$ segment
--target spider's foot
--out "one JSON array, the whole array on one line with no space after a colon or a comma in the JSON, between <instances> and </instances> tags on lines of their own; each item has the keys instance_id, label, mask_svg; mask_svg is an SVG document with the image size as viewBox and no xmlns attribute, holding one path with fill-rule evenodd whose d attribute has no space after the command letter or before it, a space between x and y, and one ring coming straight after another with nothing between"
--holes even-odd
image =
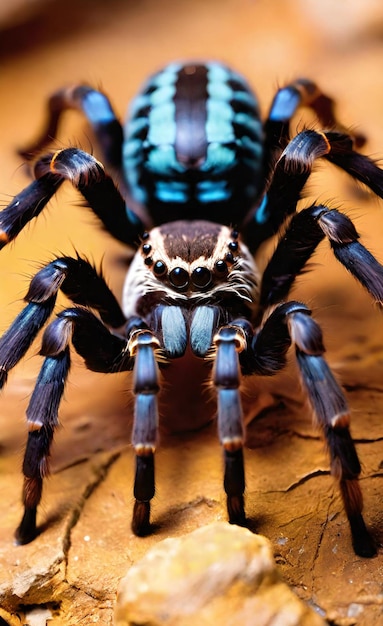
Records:
<instances>
[{"instance_id":1,"label":"spider's foot","mask_svg":"<svg viewBox=\"0 0 383 626\"><path fill-rule=\"evenodd\" d=\"M20 524L15 532L15 540L17 545L24 545L29 543L35 539L38 534L36 523L36 514L37 510L35 506L32 508L26 508L22 519Z\"/></svg>"},{"instance_id":2,"label":"spider's foot","mask_svg":"<svg viewBox=\"0 0 383 626\"><path fill-rule=\"evenodd\" d=\"M151 533L150 514L150 501L143 501L135 500L131 527L134 534L138 536L145 536Z\"/></svg>"},{"instance_id":3,"label":"spider's foot","mask_svg":"<svg viewBox=\"0 0 383 626\"><path fill-rule=\"evenodd\" d=\"M236 496L232 495L227 497L227 506L229 521L230 524L235 524L239 526L246 526L247 522L244 507L244 499L243 495Z\"/></svg>"},{"instance_id":4,"label":"spider's foot","mask_svg":"<svg viewBox=\"0 0 383 626\"><path fill-rule=\"evenodd\" d=\"M377 547L375 542L367 529L362 515L360 513L349 517L349 520L351 529L353 546L355 553L359 556L366 558L370 558L375 556L377 552Z\"/></svg>"}]
</instances>

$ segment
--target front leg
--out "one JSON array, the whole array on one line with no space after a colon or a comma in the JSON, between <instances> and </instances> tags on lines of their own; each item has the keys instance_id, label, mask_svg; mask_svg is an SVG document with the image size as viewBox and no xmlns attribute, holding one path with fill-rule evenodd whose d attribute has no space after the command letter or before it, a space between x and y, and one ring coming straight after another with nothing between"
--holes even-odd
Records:
<instances>
[{"instance_id":1,"label":"front leg","mask_svg":"<svg viewBox=\"0 0 383 626\"><path fill-rule=\"evenodd\" d=\"M220 328L213 340L216 350L213 379L217 392L217 414L219 438L223 449L224 457L224 487L227 498L227 510L230 523L237 524L243 526L246 522L244 506L245 477L243 455L244 429L242 408L239 388L241 371L238 354L246 348L246 337L242 328L233 324Z\"/></svg>"},{"instance_id":2,"label":"front leg","mask_svg":"<svg viewBox=\"0 0 383 626\"><path fill-rule=\"evenodd\" d=\"M132 520L132 531L139 536L147 535L150 531L150 503L155 494L154 455L157 442L158 416L157 396L159 389L159 374L156 359L156 352L160 346L159 342L152 332L147 329L146 324L139 316L129 319L126 326L127 339L111 333L89 310L78 308L72 308L60 313L58 317L47 329L51 333L71 338L76 351L83 357L88 368L94 371L112 372L134 370L133 390L135 398L134 418L132 440L136 455L136 468L134 484L135 503Z\"/></svg>"},{"instance_id":3,"label":"front leg","mask_svg":"<svg viewBox=\"0 0 383 626\"><path fill-rule=\"evenodd\" d=\"M155 354L160 345L153 333L146 328L146 323L137 316L128 320L126 328L129 340L112 333L87 309L73 308L60 313L57 319L47 329L46 333L71 338L76 351L83 357L88 368L94 371L114 372L134 369L134 379L133 390L135 397L135 403L132 442L136 455L136 468L134 484L135 501L132 520L132 531L139 536L147 535L150 531L150 504L155 493L154 454L157 442L158 418L157 396L159 389L159 374Z\"/></svg>"},{"instance_id":4,"label":"front leg","mask_svg":"<svg viewBox=\"0 0 383 626\"><path fill-rule=\"evenodd\" d=\"M227 506L229 521L242 526L246 524L246 518L244 506L245 476L243 454L243 447L245 435L240 391L241 373L245 375L271 375L283 368L286 361L286 354L291 342L285 323L285 312L276 309L259 333L254 336L253 328L247 319L241 318L233 320L229 325L221 327L213 338L213 344L216 350L213 374L213 382L217 392L217 410L218 432L224 455L224 487L227 498Z\"/></svg>"},{"instance_id":5,"label":"front leg","mask_svg":"<svg viewBox=\"0 0 383 626\"><path fill-rule=\"evenodd\" d=\"M141 536L147 535L150 531L150 503L155 493L154 454L157 443L158 419L158 409L157 396L159 389L159 375L155 352L160 346L159 342L149 330L137 330L132 333L128 346L129 353L135 358L134 375L134 384L135 404L132 440L136 455L136 467L134 485L134 493L135 501L132 522L132 530L136 535Z\"/></svg>"},{"instance_id":6,"label":"front leg","mask_svg":"<svg viewBox=\"0 0 383 626\"><path fill-rule=\"evenodd\" d=\"M135 397L135 402L132 441L136 456L136 467L134 485L134 493L135 501L132 520L132 531L139 536L147 535L151 531L150 518L150 504L155 493L154 454L157 442L158 419L158 409L157 396L159 389L159 374L156 359L156 352L160 346L159 342L140 317L133 317L128 320L126 327L127 339L111 333L89 310L78 308L72 308L60 313L58 317L47 329L50 334L70 337L77 352L83 357L88 368L94 371L113 372L134 370L133 390Z\"/></svg>"}]
</instances>

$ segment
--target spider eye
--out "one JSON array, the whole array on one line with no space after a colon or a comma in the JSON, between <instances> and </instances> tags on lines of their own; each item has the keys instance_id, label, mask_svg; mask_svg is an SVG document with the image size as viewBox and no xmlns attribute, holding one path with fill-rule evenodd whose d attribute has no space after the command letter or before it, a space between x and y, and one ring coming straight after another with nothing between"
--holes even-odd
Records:
<instances>
[{"instance_id":1,"label":"spider eye","mask_svg":"<svg viewBox=\"0 0 383 626\"><path fill-rule=\"evenodd\" d=\"M159 260L154 264L153 269L154 274L158 277L162 277L166 274L167 270L167 268L166 264L162 261Z\"/></svg>"},{"instance_id":2,"label":"spider eye","mask_svg":"<svg viewBox=\"0 0 383 626\"><path fill-rule=\"evenodd\" d=\"M179 289L184 289L188 286L189 282L189 274L185 269L180 267L176 267L171 271L169 275L169 279L173 286Z\"/></svg>"},{"instance_id":3,"label":"spider eye","mask_svg":"<svg viewBox=\"0 0 383 626\"><path fill-rule=\"evenodd\" d=\"M205 288L211 283L212 277L210 270L202 266L203 267L198 267L192 272L191 279L194 285L198 287Z\"/></svg>"},{"instance_id":4,"label":"spider eye","mask_svg":"<svg viewBox=\"0 0 383 626\"><path fill-rule=\"evenodd\" d=\"M142 250L145 255L146 255L150 253L152 249L152 247L149 243L145 243L144 245L143 243Z\"/></svg>"},{"instance_id":5,"label":"spider eye","mask_svg":"<svg viewBox=\"0 0 383 626\"><path fill-rule=\"evenodd\" d=\"M228 271L228 267L226 262L224 260L220 260L215 263L215 268L216 272L222 276L226 275Z\"/></svg>"}]
</instances>

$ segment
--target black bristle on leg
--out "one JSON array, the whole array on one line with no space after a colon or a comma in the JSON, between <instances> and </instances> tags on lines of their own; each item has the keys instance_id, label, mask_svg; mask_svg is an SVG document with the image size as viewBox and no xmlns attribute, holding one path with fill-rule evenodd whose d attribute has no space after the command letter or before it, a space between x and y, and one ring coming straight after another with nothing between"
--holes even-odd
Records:
<instances>
[{"instance_id":1,"label":"black bristle on leg","mask_svg":"<svg viewBox=\"0 0 383 626\"><path fill-rule=\"evenodd\" d=\"M243 527L246 523L246 517L244 507L244 500L245 480L243 456L243 448L235 450L224 450L224 462L225 466L224 481L224 488L227 495L227 506L229 521L232 524L236 524Z\"/></svg>"},{"instance_id":2,"label":"black bristle on leg","mask_svg":"<svg viewBox=\"0 0 383 626\"><path fill-rule=\"evenodd\" d=\"M229 523L232 524L243 527L247 525L247 521L245 511L244 494L233 496L227 496L227 508L229 520Z\"/></svg>"},{"instance_id":3,"label":"black bristle on leg","mask_svg":"<svg viewBox=\"0 0 383 626\"><path fill-rule=\"evenodd\" d=\"M132 520L132 531L138 536L144 536L151 533L150 514L150 502L155 493L154 454L148 452L144 455L136 455L136 467L134 487L134 493L135 501Z\"/></svg>"},{"instance_id":4,"label":"black bristle on leg","mask_svg":"<svg viewBox=\"0 0 383 626\"><path fill-rule=\"evenodd\" d=\"M377 548L376 543L367 529L361 512L348 517L352 536L352 542L355 553L359 556L365 558L373 558L377 553Z\"/></svg>"},{"instance_id":5,"label":"black bristle on leg","mask_svg":"<svg viewBox=\"0 0 383 626\"><path fill-rule=\"evenodd\" d=\"M21 521L18 527L15 532L15 540L17 545L24 545L29 543L35 539L38 534L36 523L37 507L33 507L29 508L25 508L23 516Z\"/></svg>"},{"instance_id":6,"label":"black bristle on leg","mask_svg":"<svg viewBox=\"0 0 383 626\"><path fill-rule=\"evenodd\" d=\"M361 469L359 459L348 427L336 427L326 426L324 431L332 462L332 472L335 477L339 479L339 485L345 509L350 526L353 547L356 554L365 558L370 558L375 556L377 550L375 542L368 531L362 515L363 503L363 498L358 479Z\"/></svg>"},{"instance_id":7,"label":"black bristle on leg","mask_svg":"<svg viewBox=\"0 0 383 626\"><path fill-rule=\"evenodd\" d=\"M343 479L353 480L357 478L361 471L361 465L348 426L344 427L339 426L333 427L327 424L324 428L324 433L330 453L331 459L339 459L341 463L342 473L341 475ZM338 471L336 468L333 473L336 475Z\"/></svg>"},{"instance_id":8,"label":"black bristle on leg","mask_svg":"<svg viewBox=\"0 0 383 626\"><path fill-rule=\"evenodd\" d=\"M154 497L155 491L154 462L154 453L148 453L144 455L136 455L136 468L134 490L134 496L137 500L142 501L150 500Z\"/></svg>"},{"instance_id":9,"label":"black bristle on leg","mask_svg":"<svg viewBox=\"0 0 383 626\"><path fill-rule=\"evenodd\" d=\"M37 512L37 507L41 499L43 482L42 476L35 472L33 476L24 475L23 496L24 511L22 519L15 533L15 539L17 544L24 545L34 540L38 533L36 522ZM24 462L24 472L25 470L25 460ZM28 443L30 440L29 436Z\"/></svg>"},{"instance_id":10,"label":"black bristle on leg","mask_svg":"<svg viewBox=\"0 0 383 626\"><path fill-rule=\"evenodd\" d=\"M151 533L150 514L150 501L140 501L136 500L134 504L133 512L132 521L131 527L134 534L139 537L144 537Z\"/></svg>"}]
</instances>

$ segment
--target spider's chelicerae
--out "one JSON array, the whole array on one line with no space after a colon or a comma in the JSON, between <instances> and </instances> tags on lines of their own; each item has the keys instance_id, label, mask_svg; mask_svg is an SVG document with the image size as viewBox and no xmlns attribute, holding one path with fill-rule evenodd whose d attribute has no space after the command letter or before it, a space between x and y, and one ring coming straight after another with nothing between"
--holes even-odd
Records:
<instances>
[{"instance_id":1,"label":"spider's chelicerae","mask_svg":"<svg viewBox=\"0 0 383 626\"><path fill-rule=\"evenodd\" d=\"M332 101L310 80L298 80L278 90L265 123L261 122L256 99L242 77L217 61L204 64L171 64L150 78L133 102L129 120L123 129L104 93L83 85L63 89L50 97L48 125L40 140L23 154L29 159L41 152L55 136L62 112L68 109L82 110L98 139L105 163L119 178L120 192L100 162L81 149L71 148L43 154L35 163L35 180L0 213L1 246L15 238L27 222L38 215L64 181L71 181L112 236L137 250L126 277L121 307L101 276L84 258L57 257L34 275L25 298L27 305L0 340L0 381L3 386L9 370L16 365L53 312L59 289L76 305L61 311L44 331L41 353L45 358L26 413L29 431L24 461L23 516L15 536L22 545L37 535L36 517L61 397L70 366L70 342L91 370L108 373L133 369L135 404L132 440L136 457L132 529L138 536L150 532L150 502L154 495L154 456L158 425L158 393L172 395L172 389L162 384L174 367L182 371L187 386L191 366L202 386L209 378L216 391L217 406L195 417L195 425L208 422L217 412L218 430L224 456L224 481L229 521L245 524L243 447L244 433L240 390L241 376L273 375L284 367L289 346L293 343L301 379L326 440L334 476L338 482L349 522L355 553L370 558L377 550L362 518L362 498L359 482L360 464L349 430L349 410L342 391L325 360L321 331L305 304L288 300L289 290L322 239L327 238L337 259L345 266L379 303L383 301L383 268L359 241L354 225L343 213L320 204L296 211L297 203L316 159L322 157L341 168L383 197L383 172L368 158L353 149L363 139L349 136L335 120ZM310 106L323 130L304 130L290 140L289 122L300 106ZM261 278L253 258L260 244L280 231L284 232ZM126 204L128 194L142 210L135 212Z\"/></svg>"}]
</instances>

